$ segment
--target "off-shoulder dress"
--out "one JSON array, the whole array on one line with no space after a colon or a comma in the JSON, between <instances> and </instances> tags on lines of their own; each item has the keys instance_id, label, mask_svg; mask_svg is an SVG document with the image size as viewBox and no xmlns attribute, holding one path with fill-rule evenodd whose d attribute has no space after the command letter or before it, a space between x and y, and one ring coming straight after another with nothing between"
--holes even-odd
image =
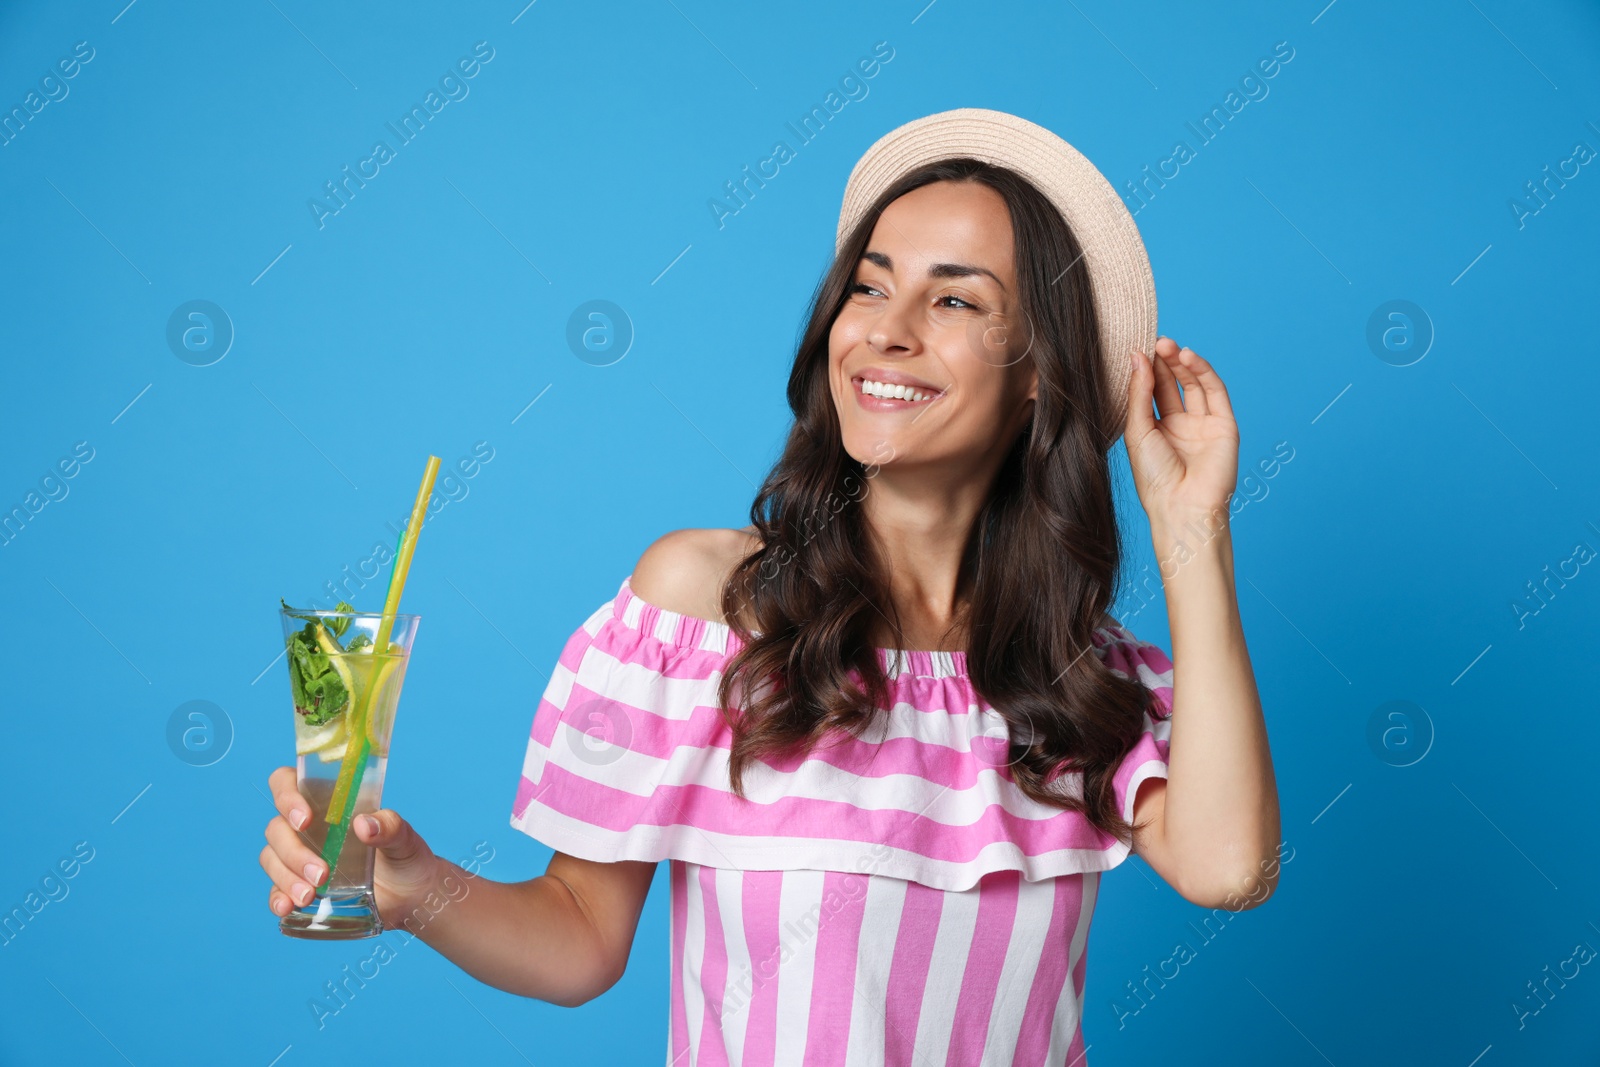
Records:
<instances>
[{"instance_id":1,"label":"off-shoulder dress","mask_svg":"<svg viewBox=\"0 0 1600 1067\"><path fill-rule=\"evenodd\" d=\"M878 649L893 695L870 736L817 747L804 757L761 763L745 775L746 800L733 796L728 781L729 730L717 707L717 685L740 640L727 624L666 610L633 594L630 577L568 639L535 714L510 823L553 849L596 862L669 860L671 989L666 1062L681 1067L696 1065L1085 1065L1081 1025L1088 935L1101 873L1125 860L1130 848L1077 815L1030 800L1009 777L1005 721L972 688L963 652ZM1173 668L1167 654L1109 620L1094 635L1094 652L1109 668L1142 683L1153 696L1141 734L1113 776L1118 809L1130 820L1139 783L1167 775Z\"/></svg>"}]
</instances>

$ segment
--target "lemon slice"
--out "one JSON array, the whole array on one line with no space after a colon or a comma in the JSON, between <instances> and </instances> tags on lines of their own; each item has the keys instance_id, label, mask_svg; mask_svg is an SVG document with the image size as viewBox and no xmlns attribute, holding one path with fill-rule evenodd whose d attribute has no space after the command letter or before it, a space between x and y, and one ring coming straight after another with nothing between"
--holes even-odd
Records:
<instances>
[{"instance_id":1,"label":"lemon slice","mask_svg":"<svg viewBox=\"0 0 1600 1067\"><path fill-rule=\"evenodd\" d=\"M317 750L317 754L322 763L328 763L342 760L346 752L348 744L348 737L340 739L337 744L329 747Z\"/></svg>"},{"instance_id":2,"label":"lemon slice","mask_svg":"<svg viewBox=\"0 0 1600 1067\"><path fill-rule=\"evenodd\" d=\"M405 652L399 644L391 642L389 655L384 657L371 684L373 688L370 709L367 719L367 738L372 751L381 756L387 756L388 738L395 711L405 664Z\"/></svg>"},{"instance_id":3,"label":"lemon slice","mask_svg":"<svg viewBox=\"0 0 1600 1067\"><path fill-rule=\"evenodd\" d=\"M296 747L297 755L304 755L321 750L344 741L347 736L347 714L341 713L333 719L317 726L308 727L297 721L296 728Z\"/></svg>"}]
</instances>

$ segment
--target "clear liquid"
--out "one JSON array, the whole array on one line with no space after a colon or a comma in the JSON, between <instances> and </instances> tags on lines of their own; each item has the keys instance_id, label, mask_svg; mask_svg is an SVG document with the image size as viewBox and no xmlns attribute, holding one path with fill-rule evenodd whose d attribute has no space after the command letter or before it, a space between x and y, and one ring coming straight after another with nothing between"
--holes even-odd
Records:
<instances>
[{"instance_id":1,"label":"clear liquid","mask_svg":"<svg viewBox=\"0 0 1600 1067\"><path fill-rule=\"evenodd\" d=\"M320 855L332 828L325 818L340 766L340 761L325 763L314 754L297 757L298 788L311 806L311 822L299 833L306 844ZM372 891L373 885L375 852L360 841L352 829L345 838L324 895L338 898ZM381 796L388 758L369 754L351 818L374 811L381 807ZM310 906L315 909L315 899Z\"/></svg>"}]
</instances>

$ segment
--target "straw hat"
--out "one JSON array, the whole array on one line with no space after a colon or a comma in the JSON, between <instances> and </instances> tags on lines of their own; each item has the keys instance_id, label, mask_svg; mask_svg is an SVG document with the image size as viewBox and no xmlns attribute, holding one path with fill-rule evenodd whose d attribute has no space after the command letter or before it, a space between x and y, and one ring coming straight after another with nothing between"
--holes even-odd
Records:
<instances>
[{"instance_id":1,"label":"straw hat","mask_svg":"<svg viewBox=\"0 0 1600 1067\"><path fill-rule=\"evenodd\" d=\"M1108 180L1083 154L1050 130L1012 114L983 108L960 108L922 117L896 128L874 143L854 166L846 186L838 225L836 253L859 218L886 187L910 170L935 161L955 157L971 157L1015 171L1033 183L1059 209L1080 244L1090 277L1110 391L1103 424L1112 443L1122 433L1130 373L1129 354L1140 350L1150 361L1157 337L1157 308L1152 269L1135 221Z\"/></svg>"}]
</instances>

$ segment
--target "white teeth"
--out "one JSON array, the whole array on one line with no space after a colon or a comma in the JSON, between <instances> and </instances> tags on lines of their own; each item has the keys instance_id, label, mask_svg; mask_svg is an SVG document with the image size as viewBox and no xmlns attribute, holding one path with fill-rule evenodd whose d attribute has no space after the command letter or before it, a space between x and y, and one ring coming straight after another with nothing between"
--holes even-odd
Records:
<instances>
[{"instance_id":1,"label":"white teeth","mask_svg":"<svg viewBox=\"0 0 1600 1067\"><path fill-rule=\"evenodd\" d=\"M888 398L894 398L917 402L927 399L934 394L928 394L914 388L902 385L894 385L867 380L862 380L862 392L870 395Z\"/></svg>"}]
</instances>

